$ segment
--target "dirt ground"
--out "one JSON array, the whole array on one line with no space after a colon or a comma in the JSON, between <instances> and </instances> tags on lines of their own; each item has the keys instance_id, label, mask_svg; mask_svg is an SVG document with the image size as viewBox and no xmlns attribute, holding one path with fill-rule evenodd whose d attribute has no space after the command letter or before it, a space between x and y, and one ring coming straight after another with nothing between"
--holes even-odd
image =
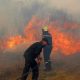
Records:
<instances>
[{"instance_id":1,"label":"dirt ground","mask_svg":"<svg viewBox=\"0 0 80 80\"><path fill-rule=\"evenodd\" d=\"M66 69L63 69L65 68L61 66L64 64L60 63L62 64L58 63L54 63L53 66L54 66L52 71L48 72L45 72L43 69L43 63L40 67L40 73L39 80L76 80L76 79L80 80L80 72L75 68L71 69L70 67ZM24 66L24 62L20 62L18 63L17 63L13 65L11 65L7 67L0 72L0 80L15 80L20 77ZM31 80L31 72L28 78L28 80Z\"/></svg>"}]
</instances>

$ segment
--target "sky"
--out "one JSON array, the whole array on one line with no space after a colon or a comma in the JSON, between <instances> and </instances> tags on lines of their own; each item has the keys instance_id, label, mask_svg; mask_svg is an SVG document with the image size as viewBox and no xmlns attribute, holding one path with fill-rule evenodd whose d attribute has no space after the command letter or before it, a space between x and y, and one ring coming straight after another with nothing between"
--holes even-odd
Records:
<instances>
[{"instance_id":1,"label":"sky","mask_svg":"<svg viewBox=\"0 0 80 80\"><path fill-rule=\"evenodd\" d=\"M76 21L80 23L80 0L0 0L0 37L3 36L10 35L14 35L22 33L23 30L28 21L30 20L33 15L35 15L40 16L38 17L45 16L45 17L49 14L53 16L55 16L57 13L57 17L58 16L62 14L63 15L67 15L68 18L70 18L70 17Z\"/></svg>"}]
</instances>

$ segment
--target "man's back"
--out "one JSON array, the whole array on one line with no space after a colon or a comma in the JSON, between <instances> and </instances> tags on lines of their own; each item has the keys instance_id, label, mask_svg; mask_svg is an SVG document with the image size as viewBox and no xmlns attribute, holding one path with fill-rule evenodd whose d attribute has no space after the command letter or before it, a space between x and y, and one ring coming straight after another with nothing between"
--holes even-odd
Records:
<instances>
[{"instance_id":1,"label":"man's back","mask_svg":"<svg viewBox=\"0 0 80 80\"><path fill-rule=\"evenodd\" d=\"M25 51L24 56L25 58L30 59L34 59L40 55L40 51L41 52L43 47L41 43L39 42L37 42L33 44Z\"/></svg>"},{"instance_id":2,"label":"man's back","mask_svg":"<svg viewBox=\"0 0 80 80\"><path fill-rule=\"evenodd\" d=\"M48 40L48 44L52 46L52 38L51 34L47 31L43 31L43 38L46 38Z\"/></svg>"}]
</instances>

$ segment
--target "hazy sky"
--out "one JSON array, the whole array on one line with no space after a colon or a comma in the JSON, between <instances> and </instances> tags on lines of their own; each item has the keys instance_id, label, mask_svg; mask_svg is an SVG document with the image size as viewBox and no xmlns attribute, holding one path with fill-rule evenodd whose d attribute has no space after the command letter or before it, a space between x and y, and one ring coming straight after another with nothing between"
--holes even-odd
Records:
<instances>
[{"instance_id":1,"label":"hazy sky","mask_svg":"<svg viewBox=\"0 0 80 80\"><path fill-rule=\"evenodd\" d=\"M68 11L69 13L76 14L80 14L80 0L13 0L11 1L17 2L21 2L25 5L30 7L30 6L36 2L38 2L42 4L45 4L45 7L48 6L53 8L54 7L58 9L64 9Z\"/></svg>"},{"instance_id":2,"label":"hazy sky","mask_svg":"<svg viewBox=\"0 0 80 80\"><path fill-rule=\"evenodd\" d=\"M18 31L18 29L20 33L22 29L22 28L28 20L30 18L31 18L32 15L40 15L38 14L42 15L49 12L50 10L50 9L54 11L54 9L57 10L65 11L66 12L72 16L73 16L73 17L75 20L80 22L80 0L0 0L0 37L1 35L10 34L14 34L15 32L15 35Z\"/></svg>"}]
</instances>

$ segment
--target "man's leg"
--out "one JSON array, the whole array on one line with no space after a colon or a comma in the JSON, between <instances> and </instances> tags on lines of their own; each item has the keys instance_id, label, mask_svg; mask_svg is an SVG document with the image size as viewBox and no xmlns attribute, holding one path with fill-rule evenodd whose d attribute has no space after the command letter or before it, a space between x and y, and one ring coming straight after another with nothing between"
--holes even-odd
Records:
<instances>
[{"instance_id":1,"label":"man's leg","mask_svg":"<svg viewBox=\"0 0 80 80\"><path fill-rule=\"evenodd\" d=\"M49 57L45 62L46 70L48 71L52 70L51 61Z\"/></svg>"},{"instance_id":2,"label":"man's leg","mask_svg":"<svg viewBox=\"0 0 80 80\"><path fill-rule=\"evenodd\" d=\"M45 69L46 71L50 71L52 67L51 66L50 53L51 55L51 48L52 47L48 46L44 48L43 51L44 57Z\"/></svg>"},{"instance_id":3,"label":"man's leg","mask_svg":"<svg viewBox=\"0 0 80 80\"><path fill-rule=\"evenodd\" d=\"M39 66L36 62L35 59L31 65L32 71L32 80L38 80L39 74Z\"/></svg>"},{"instance_id":4,"label":"man's leg","mask_svg":"<svg viewBox=\"0 0 80 80\"><path fill-rule=\"evenodd\" d=\"M21 80L26 80L28 76L30 67L30 64L25 61L25 67L24 67Z\"/></svg>"},{"instance_id":5,"label":"man's leg","mask_svg":"<svg viewBox=\"0 0 80 80\"><path fill-rule=\"evenodd\" d=\"M49 65L48 63L49 70L52 70L52 66L50 57L52 49L51 45L49 48L49 50L48 61Z\"/></svg>"},{"instance_id":6,"label":"man's leg","mask_svg":"<svg viewBox=\"0 0 80 80\"><path fill-rule=\"evenodd\" d=\"M51 69L51 61L48 59L50 58L46 59L44 62L45 64L45 71L50 71Z\"/></svg>"}]
</instances>

